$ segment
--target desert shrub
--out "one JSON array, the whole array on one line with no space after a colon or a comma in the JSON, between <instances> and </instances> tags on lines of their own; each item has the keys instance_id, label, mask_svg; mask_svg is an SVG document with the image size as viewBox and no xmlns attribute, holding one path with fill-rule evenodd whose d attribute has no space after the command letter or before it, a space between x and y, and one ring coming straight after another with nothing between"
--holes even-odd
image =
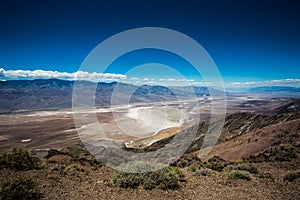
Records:
<instances>
[{"instance_id":1,"label":"desert shrub","mask_svg":"<svg viewBox=\"0 0 300 200\"><path fill-rule=\"evenodd\" d=\"M47 154L44 158L48 159L56 155L63 155L65 154L55 149L50 149Z\"/></svg>"},{"instance_id":2,"label":"desert shrub","mask_svg":"<svg viewBox=\"0 0 300 200\"><path fill-rule=\"evenodd\" d=\"M198 168L199 170L199 167L195 165L192 165L192 167L191 165L189 169L193 172L195 172Z\"/></svg>"},{"instance_id":3,"label":"desert shrub","mask_svg":"<svg viewBox=\"0 0 300 200\"><path fill-rule=\"evenodd\" d=\"M16 170L25 170L38 169L41 167L40 164L40 159L36 157L33 156L31 152L25 149L14 149L10 152L4 153L4 154L0 156L0 169L5 168Z\"/></svg>"},{"instance_id":4,"label":"desert shrub","mask_svg":"<svg viewBox=\"0 0 300 200\"><path fill-rule=\"evenodd\" d=\"M286 161L290 161L293 159L297 158L297 153L296 148L292 145L288 144L286 145L281 145L274 147L271 148L263 152L258 154L259 155L254 155L250 156L248 160L251 162L261 162L268 161L272 162L277 161L281 162Z\"/></svg>"},{"instance_id":5,"label":"desert shrub","mask_svg":"<svg viewBox=\"0 0 300 200\"><path fill-rule=\"evenodd\" d=\"M234 160L234 162L239 164L244 163L244 160L241 158L237 158L239 159Z\"/></svg>"},{"instance_id":6,"label":"desert shrub","mask_svg":"<svg viewBox=\"0 0 300 200\"><path fill-rule=\"evenodd\" d=\"M276 146L274 151L273 154L275 160L278 161L290 161L295 158L297 158L297 155L295 147L291 145L279 145L281 146Z\"/></svg>"},{"instance_id":7,"label":"desert shrub","mask_svg":"<svg viewBox=\"0 0 300 200\"><path fill-rule=\"evenodd\" d=\"M195 177L196 176L209 176L210 174L208 170L204 168L201 168L197 170L194 172Z\"/></svg>"},{"instance_id":8,"label":"desert shrub","mask_svg":"<svg viewBox=\"0 0 300 200\"><path fill-rule=\"evenodd\" d=\"M257 176L260 178L266 179L270 179L274 180L274 176L270 173L261 173Z\"/></svg>"},{"instance_id":9,"label":"desert shrub","mask_svg":"<svg viewBox=\"0 0 300 200\"><path fill-rule=\"evenodd\" d=\"M178 178L180 179L178 180L183 180L185 177L185 175L179 168L175 167L170 167L170 166L168 167L172 169L172 173L174 173L174 175Z\"/></svg>"},{"instance_id":10,"label":"desert shrub","mask_svg":"<svg viewBox=\"0 0 300 200\"><path fill-rule=\"evenodd\" d=\"M48 163L51 163L53 164L60 163L56 160L48 160Z\"/></svg>"},{"instance_id":11,"label":"desert shrub","mask_svg":"<svg viewBox=\"0 0 300 200\"><path fill-rule=\"evenodd\" d=\"M74 164L73 167L76 171L80 172L84 172L84 168L83 168L78 165Z\"/></svg>"},{"instance_id":12,"label":"desert shrub","mask_svg":"<svg viewBox=\"0 0 300 200\"><path fill-rule=\"evenodd\" d=\"M242 170L247 171L254 174L257 174L259 170L258 169L257 167L249 163L241 163L239 164L233 165L231 168L231 169L236 170Z\"/></svg>"},{"instance_id":13,"label":"desert shrub","mask_svg":"<svg viewBox=\"0 0 300 200\"><path fill-rule=\"evenodd\" d=\"M92 159L86 159L90 164L92 166L96 167L100 167L104 164L100 163L102 162L94 158L90 158Z\"/></svg>"},{"instance_id":14,"label":"desert shrub","mask_svg":"<svg viewBox=\"0 0 300 200\"><path fill-rule=\"evenodd\" d=\"M251 176L249 172L244 170L231 170L228 175L228 179L240 179L251 180Z\"/></svg>"},{"instance_id":15,"label":"desert shrub","mask_svg":"<svg viewBox=\"0 0 300 200\"><path fill-rule=\"evenodd\" d=\"M185 167L189 166L189 162L186 160L180 160L174 165L181 168L185 168Z\"/></svg>"},{"instance_id":16,"label":"desert shrub","mask_svg":"<svg viewBox=\"0 0 300 200\"><path fill-rule=\"evenodd\" d=\"M179 188L179 180L185 176L176 168L168 166L165 166L143 162L132 162L121 167L123 171L119 171L115 170L112 177L111 182L111 186L114 186L124 188L135 188L139 186L143 186L147 190L157 188L166 190Z\"/></svg>"},{"instance_id":17,"label":"desert shrub","mask_svg":"<svg viewBox=\"0 0 300 200\"><path fill-rule=\"evenodd\" d=\"M58 171L62 173L63 173L67 166L64 164L56 164L52 169L52 171Z\"/></svg>"},{"instance_id":18,"label":"desert shrub","mask_svg":"<svg viewBox=\"0 0 300 200\"><path fill-rule=\"evenodd\" d=\"M215 171L222 172L224 168L225 168L227 164L225 160L223 158L216 156L213 157L208 160L208 164L207 162L205 166L206 167Z\"/></svg>"},{"instance_id":19,"label":"desert shrub","mask_svg":"<svg viewBox=\"0 0 300 200\"><path fill-rule=\"evenodd\" d=\"M171 164L171 166L173 166L183 168L191 166L199 167L203 166L203 164L201 160L201 159L196 156L190 155L183 155L183 156L178 159L178 160Z\"/></svg>"},{"instance_id":20,"label":"desert shrub","mask_svg":"<svg viewBox=\"0 0 300 200\"><path fill-rule=\"evenodd\" d=\"M18 178L10 182L8 182L2 185L0 189L0 199L7 200L36 200L41 199L42 196L36 182L30 178Z\"/></svg>"},{"instance_id":21,"label":"desert shrub","mask_svg":"<svg viewBox=\"0 0 300 200\"><path fill-rule=\"evenodd\" d=\"M72 157L73 158L81 159L79 158L83 157L86 157L91 155L87 149L85 148L84 144L80 143L73 145L65 148L60 151L61 154L66 154Z\"/></svg>"},{"instance_id":22,"label":"desert shrub","mask_svg":"<svg viewBox=\"0 0 300 200\"><path fill-rule=\"evenodd\" d=\"M206 167L213 170L218 172L222 172L224 168L225 167L223 163L215 162L210 162L206 164Z\"/></svg>"},{"instance_id":23,"label":"desert shrub","mask_svg":"<svg viewBox=\"0 0 300 200\"><path fill-rule=\"evenodd\" d=\"M294 172L290 172L284 176L284 180L287 181L291 182L295 180L300 178L300 171L296 171Z\"/></svg>"},{"instance_id":24,"label":"desert shrub","mask_svg":"<svg viewBox=\"0 0 300 200\"><path fill-rule=\"evenodd\" d=\"M218 156L215 156L211 158L207 161L209 162L213 162L224 163L227 162L222 158Z\"/></svg>"},{"instance_id":25,"label":"desert shrub","mask_svg":"<svg viewBox=\"0 0 300 200\"><path fill-rule=\"evenodd\" d=\"M102 165L102 163L98 160L91 154L89 152L82 143L79 143L74 145L61 149L63 150L50 149L47 154L44 158L48 159L48 162L51 163L60 163L54 160L56 159L52 160L51 158L57 155L63 155L71 157L71 159L75 162L81 162L79 163L84 164L88 163L92 166L97 167L101 167Z\"/></svg>"},{"instance_id":26,"label":"desert shrub","mask_svg":"<svg viewBox=\"0 0 300 200\"><path fill-rule=\"evenodd\" d=\"M83 164L88 163L92 166L97 167L101 167L102 165L102 163L93 156L86 148L83 143L79 143L74 145L73 145L63 149L60 152L59 150L60 154L61 154L70 156L73 160L77 162L77 161Z\"/></svg>"}]
</instances>

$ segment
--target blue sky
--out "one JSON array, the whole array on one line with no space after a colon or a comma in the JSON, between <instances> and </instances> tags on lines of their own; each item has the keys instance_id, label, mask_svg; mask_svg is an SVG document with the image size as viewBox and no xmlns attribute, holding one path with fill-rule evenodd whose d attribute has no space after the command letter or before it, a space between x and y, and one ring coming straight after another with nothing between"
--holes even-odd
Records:
<instances>
[{"instance_id":1,"label":"blue sky","mask_svg":"<svg viewBox=\"0 0 300 200\"><path fill-rule=\"evenodd\" d=\"M149 26L170 28L181 32L193 38L205 48L216 64L225 82L229 83L236 82L257 82L263 84L272 84L272 80L276 80L280 85L283 81L278 80L298 80L300 76L300 12L300 2L290 0L286 1L272 0L263 1L255 0L241 0L169 1L165 0L139 1L128 0L124 1L69 1L49 0L41 1L35 0L21 1L13 0L11 1L2 1L0 8L0 68L6 71L13 70L41 70L73 73L79 70L80 65L91 50L104 40L113 35L129 29ZM145 63L154 62L170 65L190 79L198 78L189 63L167 52L146 50L128 54L115 61L107 72L118 74L122 74L131 67ZM156 80L163 79L165 74L155 74L155 69L150 70L148 76L156 76ZM142 78L148 75L138 72L130 74L131 78ZM294 86L300 86L298 82L294 81Z\"/></svg>"}]
</instances>

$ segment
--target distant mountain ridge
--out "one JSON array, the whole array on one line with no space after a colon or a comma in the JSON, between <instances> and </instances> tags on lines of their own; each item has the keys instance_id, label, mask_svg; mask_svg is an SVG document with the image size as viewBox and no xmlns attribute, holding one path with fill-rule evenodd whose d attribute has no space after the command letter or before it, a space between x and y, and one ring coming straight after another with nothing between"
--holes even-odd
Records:
<instances>
[{"instance_id":1,"label":"distant mountain ridge","mask_svg":"<svg viewBox=\"0 0 300 200\"><path fill-rule=\"evenodd\" d=\"M296 87L280 86L264 86L260 87L257 87L248 89L245 91L246 93L255 94L263 94L274 97L286 97L299 98L300 96L300 87Z\"/></svg>"},{"instance_id":2,"label":"distant mountain ridge","mask_svg":"<svg viewBox=\"0 0 300 200\"><path fill-rule=\"evenodd\" d=\"M72 108L72 94L75 81L71 81L56 79L37 79L35 80L18 80L0 81L0 112L6 112L18 110L35 110L58 109ZM120 102L130 95L129 103L167 101L174 100L178 98L191 98L197 96L209 95L209 89L206 87L194 87L190 88L182 87L170 87L146 85L138 86L130 84L115 82L107 83L101 82L97 83L96 93L93 89L95 87L95 83L84 81L77 81L76 86L82 90L82 96L95 95L95 106L107 106L111 104L111 97L113 93L117 103L119 98Z\"/></svg>"},{"instance_id":3,"label":"distant mountain ridge","mask_svg":"<svg viewBox=\"0 0 300 200\"><path fill-rule=\"evenodd\" d=\"M257 87L248 89L249 92L300 92L300 87L296 87L280 86L260 86L262 87Z\"/></svg>"},{"instance_id":4,"label":"distant mountain ridge","mask_svg":"<svg viewBox=\"0 0 300 200\"><path fill-rule=\"evenodd\" d=\"M0 113L21 110L36 110L59 109L67 109L72 107L72 97L75 81L71 81L58 79L37 79L35 80L16 80L0 81ZM76 85L80 88L83 98L87 96L95 96L95 106L107 106L111 105L111 96L114 95L114 104L123 104L126 99L130 96L129 103L157 102L166 101L173 101L179 99L190 99L195 97L210 96L210 92L222 93L223 92L209 87L197 86L188 87L184 86L173 86L167 87L156 85L143 85L139 86L135 85L118 82L105 83L105 82L94 83L87 81L76 81ZM265 86L263 87L259 87L247 89L244 93L265 95L271 97L300 97L300 88L279 86ZM97 86L96 91L94 91L95 85Z\"/></svg>"}]
</instances>

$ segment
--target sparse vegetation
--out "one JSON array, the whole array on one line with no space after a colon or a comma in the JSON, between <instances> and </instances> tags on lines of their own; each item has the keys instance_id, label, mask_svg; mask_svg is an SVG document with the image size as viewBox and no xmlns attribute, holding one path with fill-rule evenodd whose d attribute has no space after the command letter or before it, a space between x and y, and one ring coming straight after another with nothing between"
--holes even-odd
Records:
<instances>
[{"instance_id":1,"label":"sparse vegetation","mask_svg":"<svg viewBox=\"0 0 300 200\"><path fill-rule=\"evenodd\" d=\"M26 178L22 177L23 178L18 178L10 182L5 183L1 186L0 191L0 199L3 200L37 200L41 199L42 196L39 188L37 182L30 178Z\"/></svg>"},{"instance_id":2,"label":"sparse vegetation","mask_svg":"<svg viewBox=\"0 0 300 200\"><path fill-rule=\"evenodd\" d=\"M41 185L41 190L46 199L84 199L88 197L92 199L105 198L123 199L132 195L134 199L167 199L171 198L202 199L212 196L217 199L228 197L241 199L251 197L258 199L292 199L298 194L300 171L296 171L299 161L299 141L292 139L299 135L299 131L294 132L295 137L285 138L285 126L273 126L269 129L255 130L247 135L235 138L215 148L206 156L220 155L224 156L225 160L220 157L214 157L205 162L196 156L199 152L188 152L175 161L171 167L142 162L132 162L121 167L119 171L114 170L105 165L100 168L96 166L103 165L96 160L94 156L88 153L82 144L65 147L61 150L50 150L45 158L41 159L44 170L12 171L14 165L8 163L17 161L8 160L9 156L17 158L16 154L22 154L21 161L27 160L22 153L11 152L0 155L0 168L7 168L0 171L0 189L1 193L0 200L9 199L8 195L16 193L2 184L16 176L24 175L35 178ZM97 146L91 148L100 148L96 158L104 152L102 161L111 160L116 164L122 161L119 157L112 159L115 151L109 152ZM247 156L260 153L260 157L254 157L264 163L252 163ZM276 135L278 131L283 133L280 143L271 136ZM166 156L159 151L157 155L161 160L170 161ZM194 149L198 148L201 141L200 135L196 143L192 144ZM250 145L244 147L248 138L251 138ZM21 197L20 199L36 199L41 198ZM287 125L298 125L299 120ZM27 186L19 186L28 192ZM39 155L45 155L43 149ZM285 145L289 142L295 146ZM144 189L148 190L155 189L146 193ZM187 174L186 180L182 172ZM18 199L18 197L14 196L10 199ZM257 139L257 144L251 144ZM292 161L282 163L277 161ZM54 149L56 144L49 147ZM3 191L7 193L4 197ZM166 140L160 144L165 144ZM274 161L274 163L264 161ZM181 186L180 190L175 190ZM23 193L21 189L17 191ZM30 152L31 156L35 154Z\"/></svg>"},{"instance_id":3,"label":"sparse vegetation","mask_svg":"<svg viewBox=\"0 0 300 200\"><path fill-rule=\"evenodd\" d=\"M250 173L257 174L259 170L258 169L257 167L249 163L238 163L240 164L236 164L232 166L231 165L231 169L236 170L241 170L248 171Z\"/></svg>"},{"instance_id":4,"label":"sparse vegetation","mask_svg":"<svg viewBox=\"0 0 300 200\"><path fill-rule=\"evenodd\" d=\"M51 149L47 152L49 153L44 157L47 159L48 159L56 155L64 154L58 150L54 149Z\"/></svg>"},{"instance_id":5,"label":"sparse vegetation","mask_svg":"<svg viewBox=\"0 0 300 200\"><path fill-rule=\"evenodd\" d=\"M52 171L58 171L62 173L63 173L66 167L66 165L64 164L56 164L52 169Z\"/></svg>"},{"instance_id":6,"label":"sparse vegetation","mask_svg":"<svg viewBox=\"0 0 300 200\"><path fill-rule=\"evenodd\" d=\"M135 188L139 186L143 186L144 188L148 190L152 189L157 188L165 190L171 190L179 188L179 180L183 178L184 176L181 171L176 168L168 166L165 166L154 164L143 162L134 162L129 164L122 166L123 171L119 171L115 170L112 177L111 182L111 186L119 187L124 188Z\"/></svg>"},{"instance_id":7,"label":"sparse vegetation","mask_svg":"<svg viewBox=\"0 0 300 200\"><path fill-rule=\"evenodd\" d=\"M0 156L0 169L5 168L11 169L14 170L27 170L38 169L41 167L40 164L40 159L37 159L39 158L33 156L31 151L24 149L14 149L10 152L5 153L1 155Z\"/></svg>"},{"instance_id":8,"label":"sparse vegetation","mask_svg":"<svg viewBox=\"0 0 300 200\"><path fill-rule=\"evenodd\" d=\"M270 173L261 173L257 176L260 178L265 179L270 179L274 180L275 179L273 175Z\"/></svg>"},{"instance_id":9,"label":"sparse vegetation","mask_svg":"<svg viewBox=\"0 0 300 200\"><path fill-rule=\"evenodd\" d=\"M295 172L290 172L284 176L284 180L287 181L291 182L295 180L300 178L300 171L293 171Z\"/></svg>"},{"instance_id":10,"label":"sparse vegetation","mask_svg":"<svg viewBox=\"0 0 300 200\"><path fill-rule=\"evenodd\" d=\"M193 166L190 166L190 170L193 172L195 172L199 167L195 165L191 165Z\"/></svg>"},{"instance_id":11,"label":"sparse vegetation","mask_svg":"<svg viewBox=\"0 0 300 200\"><path fill-rule=\"evenodd\" d=\"M251 176L249 172L244 170L233 170L231 171L230 171L228 175L228 179L240 179L251 180Z\"/></svg>"},{"instance_id":12,"label":"sparse vegetation","mask_svg":"<svg viewBox=\"0 0 300 200\"><path fill-rule=\"evenodd\" d=\"M203 161L202 163L201 159L196 156L187 155L183 155L182 157L170 165L173 166L182 168L189 167L194 168L198 168L202 166L203 166Z\"/></svg>"},{"instance_id":13,"label":"sparse vegetation","mask_svg":"<svg viewBox=\"0 0 300 200\"><path fill-rule=\"evenodd\" d=\"M244 163L244 160L241 158L239 158L235 160L234 163L235 163L239 164Z\"/></svg>"},{"instance_id":14,"label":"sparse vegetation","mask_svg":"<svg viewBox=\"0 0 300 200\"><path fill-rule=\"evenodd\" d=\"M296 149L293 145L287 144L286 145L282 145L276 146L264 151L264 152L259 154L255 156L251 156L249 159L249 161L254 162L262 162L267 161L272 162L277 161L281 162L286 161L290 161L296 158L297 158L297 153Z\"/></svg>"},{"instance_id":15,"label":"sparse vegetation","mask_svg":"<svg viewBox=\"0 0 300 200\"><path fill-rule=\"evenodd\" d=\"M210 174L209 170L205 168L201 168L197 170L194 172L195 177L196 176L209 176Z\"/></svg>"},{"instance_id":16,"label":"sparse vegetation","mask_svg":"<svg viewBox=\"0 0 300 200\"><path fill-rule=\"evenodd\" d=\"M94 158L87 150L82 143L79 143L63 149L61 151L53 149L50 149L45 157L46 158L47 158L49 163L58 163L63 164L65 163L56 160L51 158L60 155L69 156L72 160L73 161L82 163L80 164L88 163L95 167L101 167L102 165L102 163Z\"/></svg>"},{"instance_id":17,"label":"sparse vegetation","mask_svg":"<svg viewBox=\"0 0 300 200\"><path fill-rule=\"evenodd\" d=\"M209 159L207 164L205 165L206 167L215 171L222 172L226 165L227 165L224 159L220 158L221 157L214 156L214 157Z\"/></svg>"},{"instance_id":18,"label":"sparse vegetation","mask_svg":"<svg viewBox=\"0 0 300 200\"><path fill-rule=\"evenodd\" d=\"M210 162L206 164L206 167L213 170L218 172L222 172L224 168L225 167L223 163L215 162Z\"/></svg>"},{"instance_id":19,"label":"sparse vegetation","mask_svg":"<svg viewBox=\"0 0 300 200\"><path fill-rule=\"evenodd\" d=\"M292 145L279 145L281 146L276 146L271 156L273 156L275 161L290 161L295 158L297 158L297 155L295 147Z\"/></svg>"}]
</instances>

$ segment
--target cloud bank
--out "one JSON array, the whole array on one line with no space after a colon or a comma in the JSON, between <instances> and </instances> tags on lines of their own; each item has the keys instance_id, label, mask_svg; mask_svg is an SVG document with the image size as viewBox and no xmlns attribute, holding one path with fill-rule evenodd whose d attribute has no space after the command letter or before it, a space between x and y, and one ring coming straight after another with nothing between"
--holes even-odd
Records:
<instances>
[{"instance_id":1,"label":"cloud bank","mask_svg":"<svg viewBox=\"0 0 300 200\"><path fill-rule=\"evenodd\" d=\"M6 70L0 67L0 80L21 79L52 79L52 78L68 80L83 80L95 82L103 82L116 81L139 85L147 84L152 85L177 86L189 85L200 86L207 86L218 87L212 82L206 82L193 79L175 78L169 78L135 77L128 77L122 74L105 73L101 73L93 72L91 73L82 71L78 71L73 73L53 71L49 70ZM225 85L226 88L247 88L263 86L283 86L300 87L300 79L279 79L277 80L257 81L235 82L226 82Z\"/></svg>"},{"instance_id":2,"label":"cloud bank","mask_svg":"<svg viewBox=\"0 0 300 200\"><path fill-rule=\"evenodd\" d=\"M261 81L257 81L239 82L231 82L225 85L228 87L237 87L242 88L240 87L248 88L252 87L267 86L285 86L296 87L300 87L300 79L280 79L276 80Z\"/></svg>"},{"instance_id":3,"label":"cloud bank","mask_svg":"<svg viewBox=\"0 0 300 200\"><path fill-rule=\"evenodd\" d=\"M84 80L97 82L100 81L119 81L123 80L127 78L126 75L119 74L105 73L99 73L93 72L91 73L82 71L78 71L73 73L44 70L32 70L34 71L28 70L6 70L2 68L0 68L0 78L7 79L50 79L57 78L55 79L76 80Z\"/></svg>"}]
</instances>

